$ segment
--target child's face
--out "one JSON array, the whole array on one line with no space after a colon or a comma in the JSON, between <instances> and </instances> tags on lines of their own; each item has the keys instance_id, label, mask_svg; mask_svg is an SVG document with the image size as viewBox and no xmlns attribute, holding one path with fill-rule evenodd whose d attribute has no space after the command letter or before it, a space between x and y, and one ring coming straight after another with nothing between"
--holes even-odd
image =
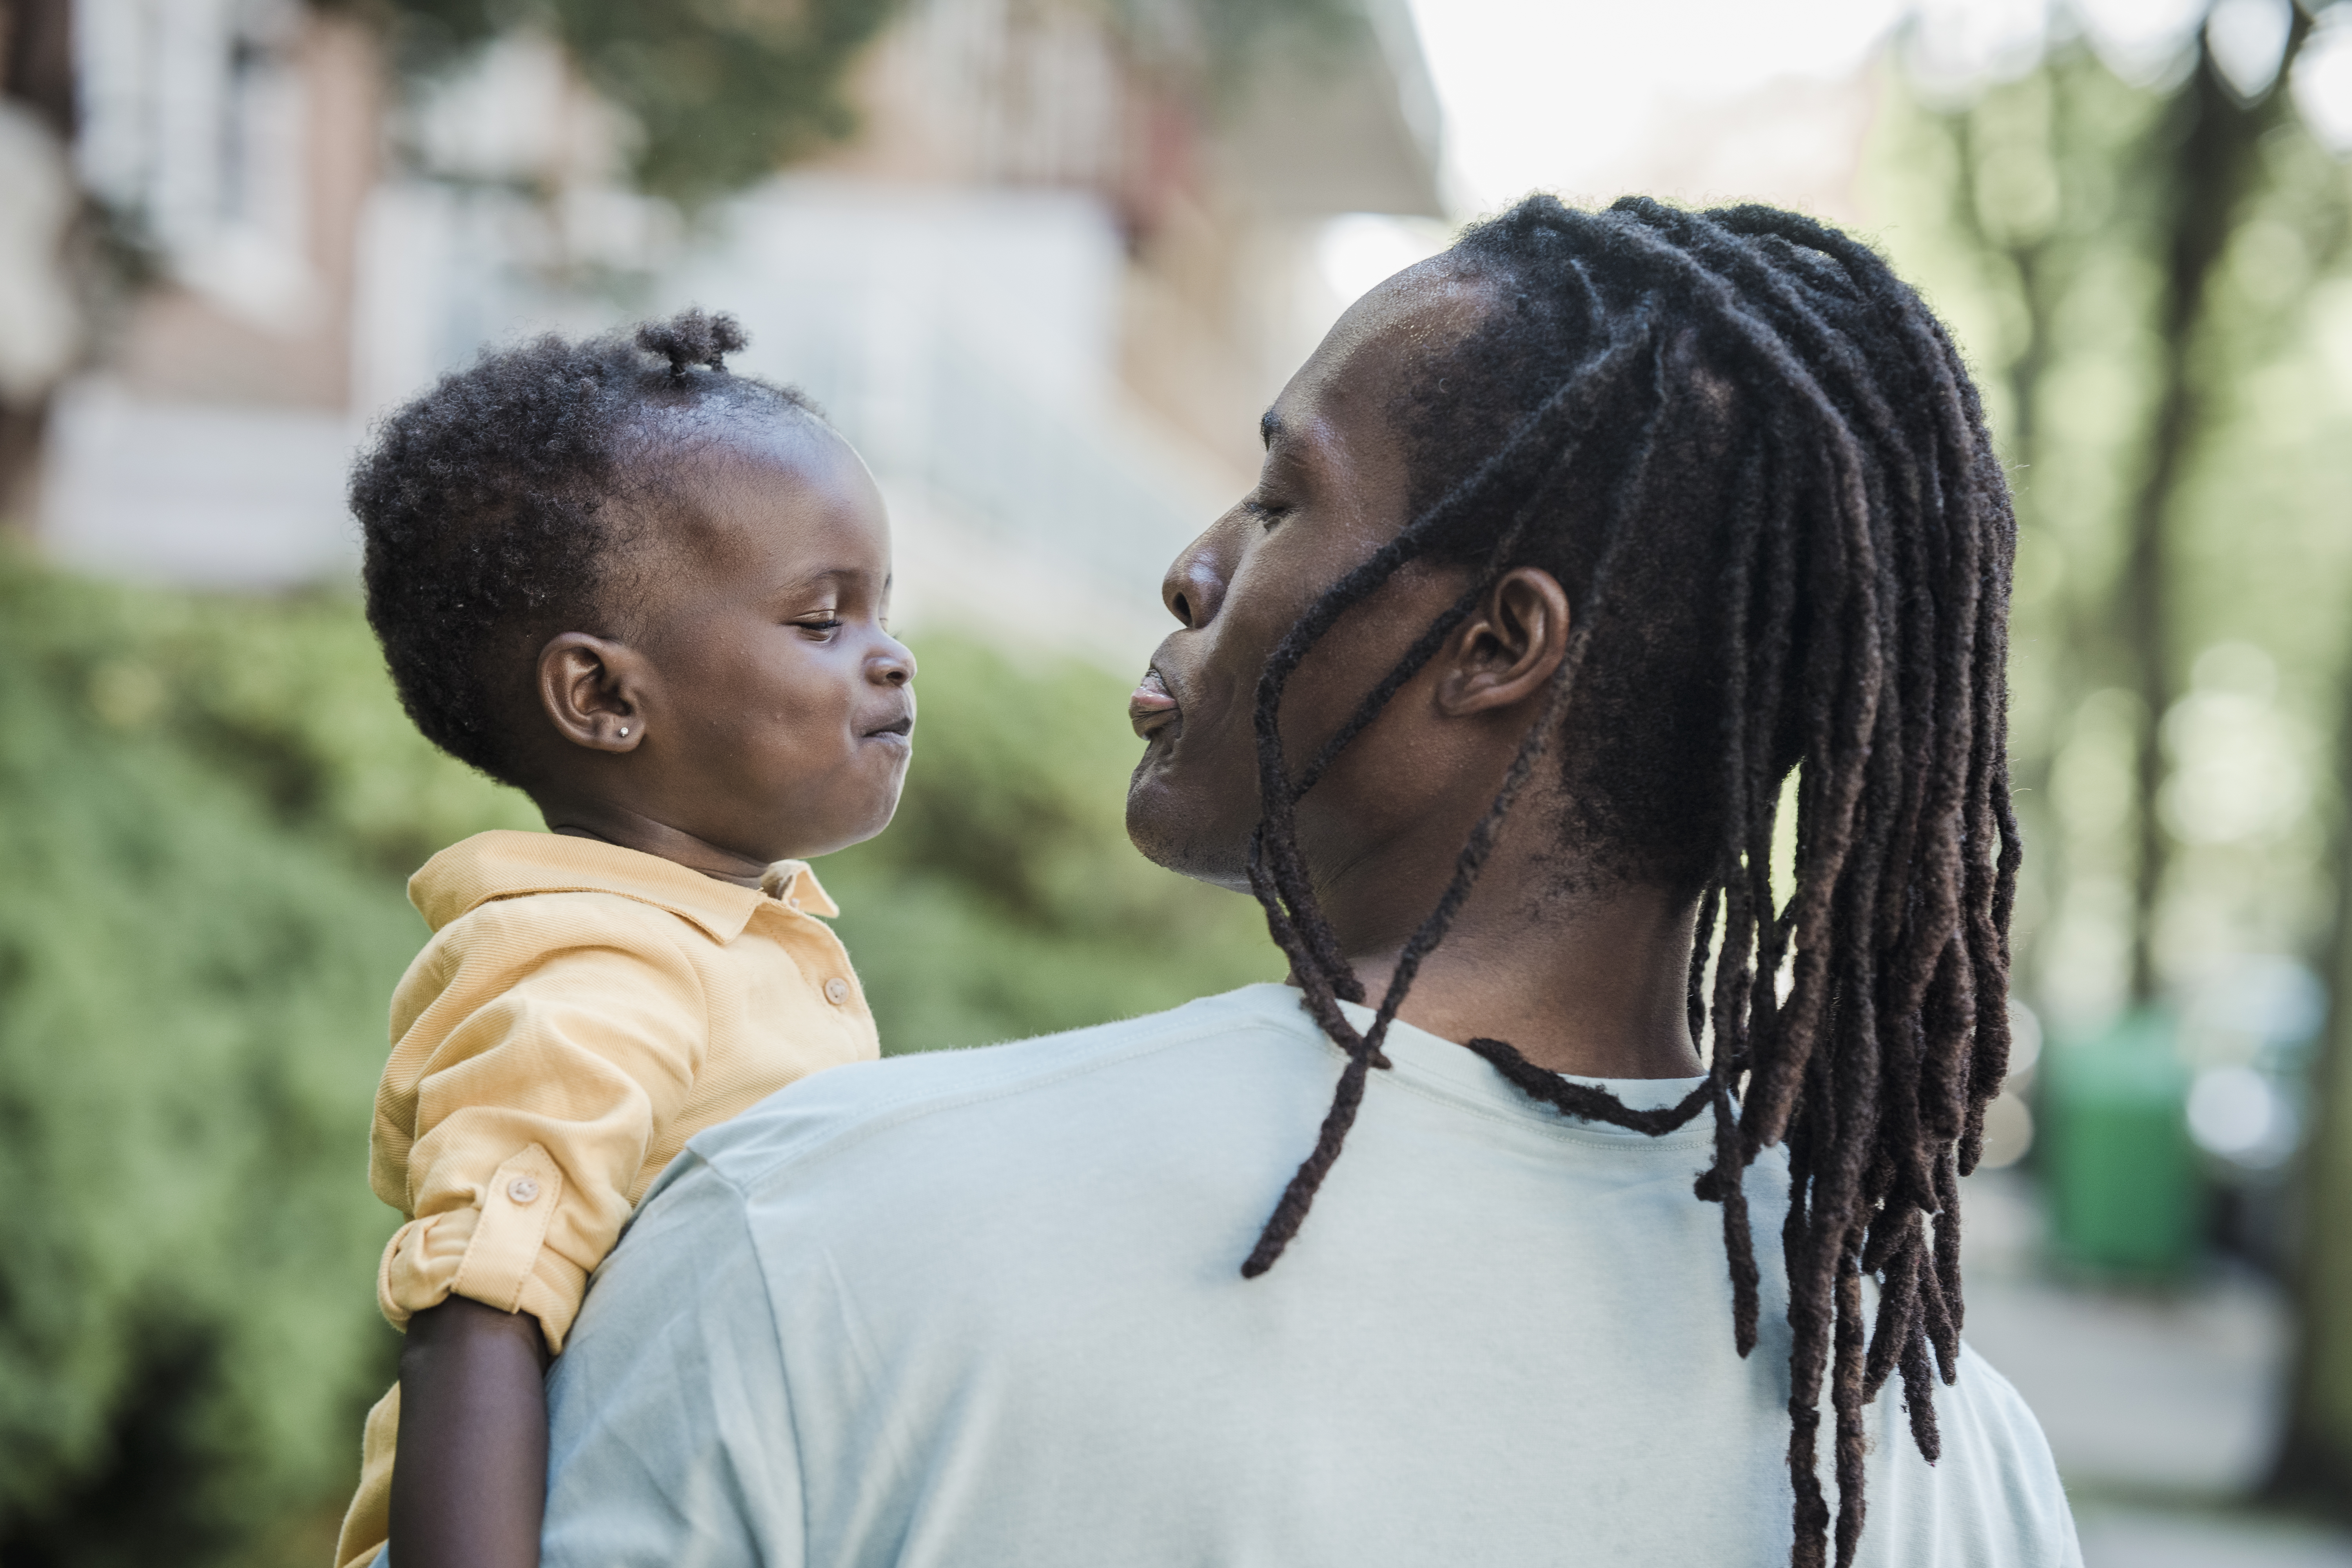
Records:
<instances>
[{"instance_id":1,"label":"child's face","mask_svg":"<svg viewBox=\"0 0 2352 1568\"><path fill-rule=\"evenodd\" d=\"M709 845L755 862L821 855L877 835L893 816L910 758L916 659L887 629L892 550L883 502L863 462L839 436L812 419L738 425L681 461L677 498L656 524L670 536L645 546L637 642L646 662L642 738L632 757L634 808Z\"/></svg>"}]
</instances>

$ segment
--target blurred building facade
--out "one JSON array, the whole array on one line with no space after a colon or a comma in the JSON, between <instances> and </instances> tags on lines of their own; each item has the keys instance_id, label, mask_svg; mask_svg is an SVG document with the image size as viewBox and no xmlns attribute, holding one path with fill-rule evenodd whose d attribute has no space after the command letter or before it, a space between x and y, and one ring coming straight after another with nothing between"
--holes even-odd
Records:
<instances>
[{"instance_id":1,"label":"blurred building facade","mask_svg":"<svg viewBox=\"0 0 2352 1568\"><path fill-rule=\"evenodd\" d=\"M286 0L80 0L75 8L80 177L155 269L56 400L37 517L49 551L101 572L236 587L348 579L357 552L341 479L366 424L485 344L547 328L583 332L693 302L741 316L754 340L738 367L803 385L869 458L898 521L902 617L964 624L1129 663L1158 637L1157 577L1172 552L1248 482L1258 413L1338 308L1312 263L1320 226L1342 212L1437 216L1437 110L1402 0L1370 0L1360 25L1274 53L1242 82L1213 82L1095 6L1053 0L915 0L861 60L850 84L861 127L848 142L688 220L625 181L629 126L590 94L551 42L511 34L418 92L389 93L379 43L366 26Z\"/></svg>"}]
</instances>

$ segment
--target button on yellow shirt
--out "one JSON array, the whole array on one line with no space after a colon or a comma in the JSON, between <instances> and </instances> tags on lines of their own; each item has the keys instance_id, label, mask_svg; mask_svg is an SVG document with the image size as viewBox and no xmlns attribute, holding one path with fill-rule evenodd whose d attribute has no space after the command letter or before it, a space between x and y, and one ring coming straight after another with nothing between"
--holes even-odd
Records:
<instances>
[{"instance_id":1,"label":"button on yellow shirt","mask_svg":"<svg viewBox=\"0 0 2352 1568\"><path fill-rule=\"evenodd\" d=\"M371 1145L373 1191L409 1218L387 1247L379 1277L380 1306L396 1326L454 1293L538 1318L551 1351L560 1351L593 1269L614 1245L635 1202L689 1138L813 1071L879 1055L875 1026L843 945L816 916L839 913L804 863L778 862L758 891L713 879L659 858L576 837L503 831L480 834L438 854L410 880L409 896L435 932L395 991L390 1020L394 1048L378 1092ZM364 1560L384 1538L397 1390L370 1415L362 1489L347 1521L338 1562Z\"/></svg>"}]
</instances>

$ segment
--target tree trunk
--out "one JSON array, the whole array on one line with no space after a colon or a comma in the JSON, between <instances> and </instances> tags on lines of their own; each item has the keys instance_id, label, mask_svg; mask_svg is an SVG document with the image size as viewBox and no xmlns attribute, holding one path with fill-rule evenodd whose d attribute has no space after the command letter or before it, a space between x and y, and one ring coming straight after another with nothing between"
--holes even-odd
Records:
<instances>
[{"instance_id":1,"label":"tree trunk","mask_svg":"<svg viewBox=\"0 0 2352 1568\"><path fill-rule=\"evenodd\" d=\"M2233 231L2239 210L2254 180L2259 140L2281 115L2284 94L2277 89L2250 105L2227 87L2200 36L2199 60L2178 92L2160 132L2165 142L2156 165L2161 187L2173 193L2166 226L2164 287L2158 322L2163 345L2147 462L2128 515L2128 546L2117 606L2122 642L2144 710L2136 765L2137 847L2133 901L2132 1000L2145 1004L2157 994L2154 937L2170 846L2156 808L2165 773L2160 727L2175 694L2178 651L2173 645L2168 531L2181 482L2208 412L2195 365L2212 273ZM2283 84L2309 26L2308 17L2297 8L2277 80Z\"/></svg>"},{"instance_id":2,"label":"tree trunk","mask_svg":"<svg viewBox=\"0 0 2352 1568\"><path fill-rule=\"evenodd\" d=\"M2312 1084L2315 1123L2301 1177L2305 1201L2303 1241L2295 1281L2300 1331L2286 1431L2271 1489L2294 1499L2332 1503L2336 1512L2352 1511L2352 657L2339 676L2340 708L2336 742L2339 809L2332 856L2337 897L2324 961L2331 1002Z\"/></svg>"},{"instance_id":3,"label":"tree trunk","mask_svg":"<svg viewBox=\"0 0 2352 1568\"><path fill-rule=\"evenodd\" d=\"M35 115L68 147L72 143L77 119L72 38L73 0L0 0L0 97ZM34 505L34 484L40 468L48 418L48 399L46 392L20 405L0 405L0 530L28 526Z\"/></svg>"},{"instance_id":4,"label":"tree trunk","mask_svg":"<svg viewBox=\"0 0 2352 1568\"><path fill-rule=\"evenodd\" d=\"M76 121L72 43L72 0L0 0L0 93L35 113L63 141L71 142Z\"/></svg>"}]
</instances>

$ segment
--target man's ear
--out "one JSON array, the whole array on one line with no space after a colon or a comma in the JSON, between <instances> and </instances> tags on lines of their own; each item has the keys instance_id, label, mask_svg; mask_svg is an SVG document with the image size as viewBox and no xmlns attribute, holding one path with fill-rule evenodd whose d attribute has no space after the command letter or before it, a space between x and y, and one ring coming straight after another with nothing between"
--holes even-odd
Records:
<instances>
[{"instance_id":1,"label":"man's ear","mask_svg":"<svg viewBox=\"0 0 2352 1568\"><path fill-rule=\"evenodd\" d=\"M1467 716L1516 706L1539 693L1565 658L1570 621L1569 597L1555 577L1539 567L1521 566L1506 573L1448 641L1434 696L1440 711L1451 717Z\"/></svg>"},{"instance_id":2,"label":"man's ear","mask_svg":"<svg viewBox=\"0 0 2352 1568\"><path fill-rule=\"evenodd\" d=\"M643 742L646 725L641 689L646 673L641 657L624 645L584 633L566 632L551 638L540 653L537 669L540 703L558 733L572 743L593 751L616 753L631 752Z\"/></svg>"}]
</instances>

